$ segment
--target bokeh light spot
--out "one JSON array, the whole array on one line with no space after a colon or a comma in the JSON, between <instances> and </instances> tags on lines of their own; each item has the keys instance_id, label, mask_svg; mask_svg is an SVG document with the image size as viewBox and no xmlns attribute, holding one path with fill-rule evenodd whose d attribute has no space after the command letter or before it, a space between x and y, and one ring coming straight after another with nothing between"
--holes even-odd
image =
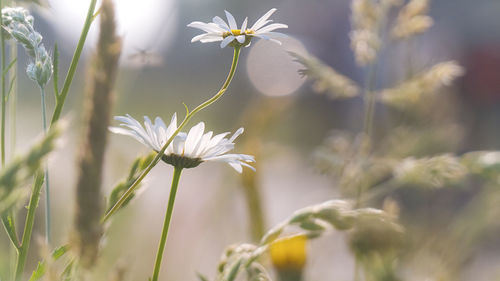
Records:
<instances>
[{"instance_id":1,"label":"bokeh light spot","mask_svg":"<svg viewBox=\"0 0 500 281\"><path fill-rule=\"evenodd\" d=\"M259 40L253 43L250 50L247 61L247 70L249 78L258 91L268 96L285 96L293 93L304 83L305 79L298 74L298 70L302 68L288 53L290 51L301 53L305 53L305 47L298 40L291 38L280 39L283 44L281 45L265 40Z\"/></svg>"}]
</instances>

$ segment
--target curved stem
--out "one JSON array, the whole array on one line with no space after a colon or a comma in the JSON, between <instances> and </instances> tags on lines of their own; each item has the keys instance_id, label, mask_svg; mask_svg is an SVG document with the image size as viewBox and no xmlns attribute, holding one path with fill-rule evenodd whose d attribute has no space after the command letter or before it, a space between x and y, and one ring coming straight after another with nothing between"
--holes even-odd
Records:
<instances>
[{"instance_id":1,"label":"curved stem","mask_svg":"<svg viewBox=\"0 0 500 281\"><path fill-rule=\"evenodd\" d=\"M46 241L49 246L50 242L51 227L50 196L50 188L48 171L48 167L45 165L44 171L45 179L45 187L46 191L45 200L45 223L46 227L45 231ZM42 116L42 120L43 130L46 135L47 132L47 125L46 110L45 93L45 89L42 87L40 87L41 99Z\"/></svg>"},{"instance_id":2,"label":"curved stem","mask_svg":"<svg viewBox=\"0 0 500 281\"><path fill-rule=\"evenodd\" d=\"M160 161L162 156L167 148L174 138L193 116L200 111L210 105L216 101L224 94L233 78L236 70L239 58L240 52L240 48L234 48L233 60L232 63L231 68L225 82L219 91L211 98L204 102L198 106L192 111L188 113L177 129L167 141L152 161L147 167L127 190L120 198L115 204L105 215L102 220L103 223L109 219L127 200L133 193L138 186L155 165Z\"/></svg>"},{"instance_id":3,"label":"curved stem","mask_svg":"<svg viewBox=\"0 0 500 281\"><path fill-rule=\"evenodd\" d=\"M162 233L159 245L157 254L154 268L152 281L156 281L158 280L163 254L167 238L174 205L176 195L179 181L182 170L182 168L175 167L174 170L173 178L167 208L163 226Z\"/></svg>"}]
</instances>

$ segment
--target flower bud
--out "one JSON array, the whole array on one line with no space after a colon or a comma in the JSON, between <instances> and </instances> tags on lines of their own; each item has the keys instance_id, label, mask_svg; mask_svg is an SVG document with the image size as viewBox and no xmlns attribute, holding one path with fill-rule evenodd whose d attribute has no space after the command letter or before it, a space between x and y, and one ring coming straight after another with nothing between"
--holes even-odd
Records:
<instances>
[{"instance_id":1,"label":"flower bud","mask_svg":"<svg viewBox=\"0 0 500 281\"><path fill-rule=\"evenodd\" d=\"M302 279L302 273L306 263L307 253L306 249L307 237L303 235L299 235L288 238L280 239L270 245L269 249L272 263L282 281L297 281Z\"/></svg>"},{"instance_id":2,"label":"flower bud","mask_svg":"<svg viewBox=\"0 0 500 281\"><path fill-rule=\"evenodd\" d=\"M43 45L35 50L36 56L37 58L35 62L29 64L26 71L29 78L37 83L40 87L44 87L50 79L53 71L52 63L50 57L45 49Z\"/></svg>"},{"instance_id":3,"label":"flower bud","mask_svg":"<svg viewBox=\"0 0 500 281\"><path fill-rule=\"evenodd\" d=\"M26 9L20 7L16 8L6 8L2 9L2 16L3 30L11 36L23 46L30 57L31 57L35 60L29 64L26 71L29 78L37 83L40 87L44 87L50 79L53 71L53 67L51 59L48 53L42 43L43 38L41 34L35 31L33 27L34 19Z\"/></svg>"}]
</instances>

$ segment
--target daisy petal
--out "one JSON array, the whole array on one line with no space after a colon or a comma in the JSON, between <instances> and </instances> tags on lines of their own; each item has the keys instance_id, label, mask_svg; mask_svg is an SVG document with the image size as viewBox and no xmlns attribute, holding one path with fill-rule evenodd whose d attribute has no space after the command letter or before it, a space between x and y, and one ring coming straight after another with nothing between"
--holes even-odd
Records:
<instances>
[{"instance_id":1,"label":"daisy petal","mask_svg":"<svg viewBox=\"0 0 500 281\"><path fill-rule=\"evenodd\" d=\"M206 43L222 41L223 40L222 36L208 36L200 40L201 43Z\"/></svg>"},{"instance_id":2,"label":"daisy petal","mask_svg":"<svg viewBox=\"0 0 500 281\"><path fill-rule=\"evenodd\" d=\"M208 35L210 34L206 33L204 34L198 35L192 38L191 41L192 43L198 41L199 41Z\"/></svg>"},{"instance_id":3,"label":"daisy petal","mask_svg":"<svg viewBox=\"0 0 500 281\"><path fill-rule=\"evenodd\" d=\"M258 35L267 36L265 37L272 38L288 38L288 35L284 34L285 33L275 32L265 32L263 33L258 33Z\"/></svg>"},{"instance_id":4,"label":"daisy petal","mask_svg":"<svg viewBox=\"0 0 500 281\"><path fill-rule=\"evenodd\" d=\"M177 117L175 112L174 115L173 115L170 123L168 127L167 126L166 134L167 138L170 138L177 129Z\"/></svg>"},{"instance_id":5,"label":"daisy petal","mask_svg":"<svg viewBox=\"0 0 500 281\"><path fill-rule=\"evenodd\" d=\"M203 136L203 134L205 126L204 122L200 122L189 131L187 136L186 139L184 147L184 155L188 157L192 157L197 158L193 153L197 148L200 141Z\"/></svg>"},{"instance_id":6,"label":"daisy petal","mask_svg":"<svg viewBox=\"0 0 500 281\"><path fill-rule=\"evenodd\" d=\"M255 172L256 172L256 171L255 167L252 166L246 163L242 162L240 162L240 165L245 166L249 168Z\"/></svg>"},{"instance_id":7,"label":"daisy petal","mask_svg":"<svg viewBox=\"0 0 500 281\"><path fill-rule=\"evenodd\" d=\"M242 168L241 164L237 163L228 163L230 166L234 168L237 172L241 174L242 172Z\"/></svg>"},{"instance_id":8,"label":"daisy petal","mask_svg":"<svg viewBox=\"0 0 500 281\"><path fill-rule=\"evenodd\" d=\"M108 128L110 132L117 134L125 135L134 137L134 138L142 143L144 143L143 139L136 133L134 131L127 129L119 127L110 127Z\"/></svg>"},{"instance_id":9,"label":"daisy petal","mask_svg":"<svg viewBox=\"0 0 500 281\"><path fill-rule=\"evenodd\" d=\"M180 134L176 136L172 142L172 147L170 152L177 155L183 155L185 146L186 136L184 135L180 135ZM166 152L165 155L168 155Z\"/></svg>"},{"instance_id":10,"label":"daisy petal","mask_svg":"<svg viewBox=\"0 0 500 281\"><path fill-rule=\"evenodd\" d=\"M233 135L229 140L229 142L232 142L230 143L234 142L235 139L244 132L244 128L239 128Z\"/></svg>"},{"instance_id":11,"label":"daisy petal","mask_svg":"<svg viewBox=\"0 0 500 281\"><path fill-rule=\"evenodd\" d=\"M237 41L242 44L243 43L244 43L246 38L245 35L240 35L236 37Z\"/></svg>"},{"instance_id":12,"label":"daisy petal","mask_svg":"<svg viewBox=\"0 0 500 281\"><path fill-rule=\"evenodd\" d=\"M194 22L191 23L186 26L190 27L200 29L204 31L209 33L214 32L222 32L225 30L216 24L212 23Z\"/></svg>"},{"instance_id":13,"label":"daisy petal","mask_svg":"<svg viewBox=\"0 0 500 281\"><path fill-rule=\"evenodd\" d=\"M235 37L231 35L223 39L220 45L221 49L222 48L226 47L229 43L233 41L235 38Z\"/></svg>"},{"instance_id":14,"label":"daisy petal","mask_svg":"<svg viewBox=\"0 0 500 281\"><path fill-rule=\"evenodd\" d=\"M283 28L287 28L289 27L285 24L278 23L274 23L267 26L263 27L260 29L256 30L256 32L261 33L269 32L278 29Z\"/></svg>"},{"instance_id":15,"label":"daisy petal","mask_svg":"<svg viewBox=\"0 0 500 281\"><path fill-rule=\"evenodd\" d=\"M200 142L200 144L197 151L194 152L194 153L199 155L203 155L208 148L209 148L208 145L213 134L213 133L214 132L210 131L203 135L203 136Z\"/></svg>"},{"instance_id":16,"label":"daisy petal","mask_svg":"<svg viewBox=\"0 0 500 281\"><path fill-rule=\"evenodd\" d=\"M225 30L230 32L231 30L227 24L223 19L218 16L217 16L213 18L213 23L217 24L217 25Z\"/></svg>"},{"instance_id":17,"label":"daisy petal","mask_svg":"<svg viewBox=\"0 0 500 281\"><path fill-rule=\"evenodd\" d=\"M277 43L278 45L282 45L282 43L281 42L266 35L262 34L254 34L253 36L263 39L271 41Z\"/></svg>"},{"instance_id":18,"label":"daisy petal","mask_svg":"<svg viewBox=\"0 0 500 281\"><path fill-rule=\"evenodd\" d=\"M237 29L237 26L236 21L232 14L229 12L225 10L226 17L227 17L230 29L233 30Z\"/></svg>"},{"instance_id":19,"label":"daisy petal","mask_svg":"<svg viewBox=\"0 0 500 281\"><path fill-rule=\"evenodd\" d=\"M248 17L246 17L242 24L241 29L240 29L242 33L246 31L247 27L248 19Z\"/></svg>"},{"instance_id":20,"label":"daisy petal","mask_svg":"<svg viewBox=\"0 0 500 281\"><path fill-rule=\"evenodd\" d=\"M249 29L253 30L257 30L265 24L265 23L268 19L268 18L278 9L274 8L270 10L255 22L255 24Z\"/></svg>"}]
</instances>

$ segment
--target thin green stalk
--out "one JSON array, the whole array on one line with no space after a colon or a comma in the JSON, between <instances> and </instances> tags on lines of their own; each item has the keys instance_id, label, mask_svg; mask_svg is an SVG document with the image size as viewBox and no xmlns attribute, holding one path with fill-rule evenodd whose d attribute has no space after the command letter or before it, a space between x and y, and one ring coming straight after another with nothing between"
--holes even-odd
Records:
<instances>
[{"instance_id":1,"label":"thin green stalk","mask_svg":"<svg viewBox=\"0 0 500 281\"><path fill-rule=\"evenodd\" d=\"M45 233L47 245L50 245L51 224L50 199L50 185L49 181L48 168L46 164L44 168L45 180L45 187L46 191L45 200L45 222L46 226ZM47 124L46 111L45 92L44 88L40 87L41 98L42 120L43 127L44 133L47 133Z\"/></svg>"},{"instance_id":2,"label":"thin green stalk","mask_svg":"<svg viewBox=\"0 0 500 281\"><path fill-rule=\"evenodd\" d=\"M9 106L10 126L10 139L11 155L15 154L17 139L17 106L18 101L17 92L18 88L17 87L17 63L11 67L10 75L9 80L12 84L9 86L11 87L10 94L8 94L8 101L10 102ZM12 39L10 46L10 56L12 59L17 58L17 46L16 42Z\"/></svg>"},{"instance_id":3,"label":"thin green stalk","mask_svg":"<svg viewBox=\"0 0 500 281\"><path fill-rule=\"evenodd\" d=\"M6 59L5 42L4 33L3 30L0 34L0 38L1 58L2 62L1 63L1 99L2 97L1 106L2 111L1 116L1 129L0 138L1 146L0 144L1 155L1 159L2 167L5 166L5 130L6 108L6 87L4 70L6 69ZM3 26L3 21L0 15L0 26ZM2 1L0 0L0 12L3 7Z\"/></svg>"},{"instance_id":4,"label":"thin green stalk","mask_svg":"<svg viewBox=\"0 0 500 281\"><path fill-rule=\"evenodd\" d=\"M30 199L28 207L28 212L25 223L24 232L22 237L21 246L19 249L19 253L16 265L15 281L21 281L23 276L24 268L25 265L33 228L35 217L35 211L38 205L39 200L41 191L43 184L44 179L42 171L38 171L35 176L34 187Z\"/></svg>"},{"instance_id":5,"label":"thin green stalk","mask_svg":"<svg viewBox=\"0 0 500 281\"><path fill-rule=\"evenodd\" d=\"M92 0L89 7L85 23L74 54L66 77L64 82L63 87L60 93L56 99L56 103L54 111L51 122L52 126L60 117L65 100L67 96L74 77L79 60L91 25L94 19L94 12L97 0Z\"/></svg>"},{"instance_id":6,"label":"thin green stalk","mask_svg":"<svg viewBox=\"0 0 500 281\"><path fill-rule=\"evenodd\" d=\"M108 220L123 204L130 197L141 182L152 169L160 160L165 151L174 138L193 116L200 111L210 105L216 101L224 94L233 78L236 70L239 58L240 52L240 48L234 48L233 60L232 63L231 68L225 82L219 91L211 98L204 102L198 106L192 111L188 112L186 116L177 129L173 134L168 140L149 165L135 181L120 198L115 204L105 215L102 220L103 223Z\"/></svg>"},{"instance_id":7,"label":"thin green stalk","mask_svg":"<svg viewBox=\"0 0 500 281\"><path fill-rule=\"evenodd\" d=\"M16 62L9 69L10 90L8 92L7 102L9 102L8 106L10 125L10 155L14 155L16 150L17 140L17 91L17 79L16 81L17 74L17 43L12 39L9 44L10 48L10 58L16 59ZM16 224L16 219L15 212L11 211L5 216L2 216L4 226L9 225L9 229L7 229L9 237L14 246L11 250L10 268L12 276L9 278L13 278L13 274L15 266L16 259L20 246ZM15 1L11 1L10 5L15 7Z\"/></svg>"},{"instance_id":8,"label":"thin green stalk","mask_svg":"<svg viewBox=\"0 0 500 281\"><path fill-rule=\"evenodd\" d=\"M39 202L40 194L44 180L44 175L43 171L38 171L36 174L25 222L25 225L18 257L16 265L15 281L21 281L25 265L33 228L35 217L35 212ZM59 119L63 106L74 76L89 30L94 18L93 16L97 0L91 0L86 18L79 41L74 54L61 93L56 98L56 105L50 126L54 125Z\"/></svg>"},{"instance_id":9,"label":"thin green stalk","mask_svg":"<svg viewBox=\"0 0 500 281\"><path fill-rule=\"evenodd\" d=\"M158 281L159 274L163 255L164 250L167 238L172 215L174 206L175 199L177 191L178 185L182 170L183 169L175 166L174 171L173 178L167 207L161 238L159 244L158 250L157 254L154 268L152 281Z\"/></svg>"}]
</instances>

